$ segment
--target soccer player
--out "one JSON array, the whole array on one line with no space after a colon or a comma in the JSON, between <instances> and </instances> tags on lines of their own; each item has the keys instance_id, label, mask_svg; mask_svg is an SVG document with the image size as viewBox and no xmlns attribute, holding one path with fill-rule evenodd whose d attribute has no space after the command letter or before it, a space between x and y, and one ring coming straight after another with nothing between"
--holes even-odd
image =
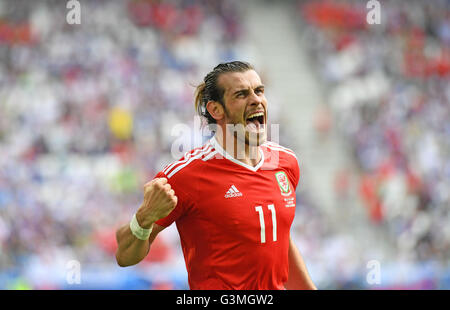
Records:
<instances>
[{"instance_id":1,"label":"soccer player","mask_svg":"<svg viewBox=\"0 0 450 310\"><path fill-rule=\"evenodd\" d=\"M300 289L316 289L308 273L301 255L290 236L290 229L295 213L295 190L299 181L299 167L296 156L291 150L266 140L267 104L261 79L252 66L245 62L235 61L220 64L207 74L202 84L197 87L195 102L197 112L207 120L208 124L214 127L215 135L201 147L193 149L180 159L168 165L144 186L144 199L131 221L116 231L118 246L116 257L119 266L130 266L138 263L147 255L151 245L160 231L175 222L179 233L188 274L190 289L245 289L249 290Z\"/></svg>"}]
</instances>

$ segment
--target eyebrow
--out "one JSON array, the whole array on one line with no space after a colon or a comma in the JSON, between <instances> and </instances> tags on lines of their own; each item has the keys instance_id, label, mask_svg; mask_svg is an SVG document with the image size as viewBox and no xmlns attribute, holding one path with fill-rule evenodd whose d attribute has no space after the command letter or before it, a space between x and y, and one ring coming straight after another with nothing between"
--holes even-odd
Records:
<instances>
[{"instance_id":1,"label":"eyebrow","mask_svg":"<svg viewBox=\"0 0 450 310\"><path fill-rule=\"evenodd\" d=\"M244 89L239 89L233 93L233 96L243 92L248 92L248 89L246 88L242 88ZM254 88L255 90L260 89L264 89L265 87L265 86L261 84L261 85L258 86Z\"/></svg>"}]
</instances>

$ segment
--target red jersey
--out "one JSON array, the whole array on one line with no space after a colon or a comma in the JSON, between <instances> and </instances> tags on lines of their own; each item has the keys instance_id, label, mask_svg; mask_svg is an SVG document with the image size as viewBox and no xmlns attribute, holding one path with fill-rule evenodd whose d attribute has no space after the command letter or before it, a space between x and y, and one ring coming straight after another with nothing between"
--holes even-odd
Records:
<instances>
[{"instance_id":1,"label":"red jersey","mask_svg":"<svg viewBox=\"0 0 450 310\"><path fill-rule=\"evenodd\" d=\"M175 221L179 233L187 270L190 289L218 289L260 290L283 289L288 277L288 257L290 228L294 218L296 201L295 192L299 179L299 166L296 157L292 151L270 141L260 146L261 161L254 167L245 164L233 158L212 138L203 147L194 149L178 161L166 166L156 177L166 177L178 198L177 206L167 217L159 220L157 224L166 227Z\"/></svg>"}]
</instances>

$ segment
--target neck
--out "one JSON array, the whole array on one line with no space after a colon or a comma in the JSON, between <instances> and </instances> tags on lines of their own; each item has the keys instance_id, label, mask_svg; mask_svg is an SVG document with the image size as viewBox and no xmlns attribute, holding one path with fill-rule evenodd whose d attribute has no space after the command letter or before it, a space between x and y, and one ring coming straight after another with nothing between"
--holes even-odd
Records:
<instances>
[{"instance_id":1,"label":"neck","mask_svg":"<svg viewBox=\"0 0 450 310\"><path fill-rule=\"evenodd\" d=\"M231 156L235 159L253 167L254 167L259 163L261 159L261 155L258 146L250 145L243 140L239 139L232 133L230 133L226 130L218 130L215 135L215 138L218 144ZM225 135L222 133L225 132Z\"/></svg>"}]
</instances>

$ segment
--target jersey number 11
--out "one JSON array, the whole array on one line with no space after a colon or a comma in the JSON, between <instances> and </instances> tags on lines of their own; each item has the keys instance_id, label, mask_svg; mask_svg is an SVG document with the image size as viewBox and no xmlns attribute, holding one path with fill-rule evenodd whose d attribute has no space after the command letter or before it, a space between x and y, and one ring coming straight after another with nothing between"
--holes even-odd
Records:
<instances>
[{"instance_id":1,"label":"jersey number 11","mask_svg":"<svg viewBox=\"0 0 450 310\"><path fill-rule=\"evenodd\" d=\"M265 243L266 242L265 223L264 216L264 212L262 206L256 206L255 209L259 214L260 225L261 243ZM276 213L275 208L273 204L269 204L271 205L268 205L268 208L271 212L272 216L273 236L273 242L277 241L277 230Z\"/></svg>"}]
</instances>

